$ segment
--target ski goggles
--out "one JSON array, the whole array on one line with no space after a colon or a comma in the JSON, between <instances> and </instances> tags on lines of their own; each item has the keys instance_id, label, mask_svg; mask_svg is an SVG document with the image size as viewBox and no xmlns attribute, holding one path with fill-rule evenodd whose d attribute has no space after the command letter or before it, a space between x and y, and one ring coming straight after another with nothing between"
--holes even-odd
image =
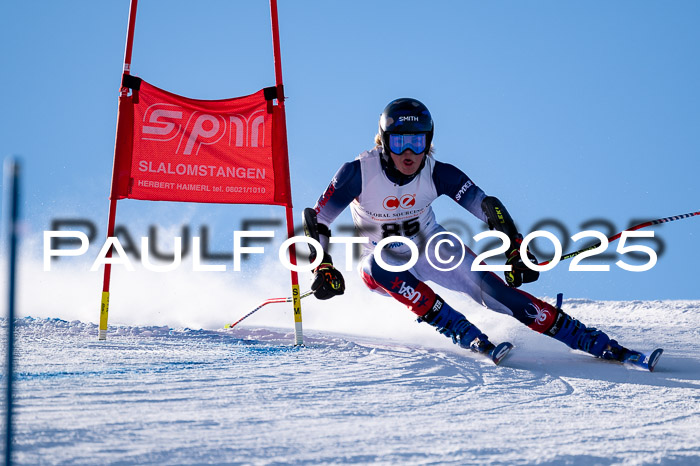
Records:
<instances>
[{"instance_id":1,"label":"ski goggles","mask_svg":"<svg viewBox=\"0 0 700 466\"><path fill-rule=\"evenodd\" d=\"M416 154L423 153L426 149L426 134L389 134L389 148L393 154L401 155L405 150L410 150Z\"/></svg>"}]
</instances>

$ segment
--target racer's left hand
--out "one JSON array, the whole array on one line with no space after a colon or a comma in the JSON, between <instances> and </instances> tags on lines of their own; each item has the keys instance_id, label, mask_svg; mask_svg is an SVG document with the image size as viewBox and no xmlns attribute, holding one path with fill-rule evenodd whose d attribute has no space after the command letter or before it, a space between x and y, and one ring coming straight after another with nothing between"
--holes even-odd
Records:
<instances>
[{"instance_id":1,"label":"racer's left hand","mask_svg":"<svg viewBox=\"0 0 700 466\"><path fill-rule=\"evenodd\" d=\"M515 240L515 247L506 253L506 265L512 265L512 270L504 272L506 282L509 286L517 288L524 283L528 283L536 281L539 277L539 272L531 269L524 264L520 251L520 246L522 242L522 237ZM538 264L538 259L527 249L527 258L531 263Z\"/></svg>"}]
</instances>

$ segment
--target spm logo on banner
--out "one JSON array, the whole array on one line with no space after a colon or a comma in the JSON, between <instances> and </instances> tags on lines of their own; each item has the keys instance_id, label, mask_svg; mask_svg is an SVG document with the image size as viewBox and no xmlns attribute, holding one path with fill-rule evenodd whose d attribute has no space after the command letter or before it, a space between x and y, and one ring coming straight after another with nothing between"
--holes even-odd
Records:
<instances>
[{"instance_id":1,"label":"spm logo on banner","mask_svg":"<svg viewBox=\"0 0 700 466\"><path fill-rule=\"evenodd\" d=\"M265 116L263 111L258 110L247 116L242 114L224 115L214 115L196 111L191 114L183 126L185 115L184 109L176 105L164 103L157 103L148 107L145 112L141 139L167 142L179 137L175 153L181 153L187 155L198 154L202 145L213 145L221 141L224 135L228 134L227 145L238 147L265 147Z\"/></svg>"}]
</instances>

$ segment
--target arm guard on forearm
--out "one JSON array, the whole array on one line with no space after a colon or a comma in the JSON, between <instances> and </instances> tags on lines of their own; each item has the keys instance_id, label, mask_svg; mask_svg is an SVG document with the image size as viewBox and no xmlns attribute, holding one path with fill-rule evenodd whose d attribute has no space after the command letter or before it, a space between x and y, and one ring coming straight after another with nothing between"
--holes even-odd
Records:
<instances>
[{"instance_id":1,"label":"arm guard on forearm","mask_svg":"<svg viewBox=\"0 0 700 466\"><path fill-rule=\"evenodd\" d=\"M324 224L318 224L316 212L313 208L306 208L303 212L303 225L305 233L307 236L320 242L323 241L322 246L324 249L322 262L314 271L314 280L311 287L317 299L325 300L344 293L345 286L344 279L341 273L333 267L332 258L326 251L328 241L331 235L330 229ZM315 248L310 245L310 262L315 262L317 255Z\"/></svg>"},{"instance_id":2,"label":"arm guard on forearm","mask_svg":"<svg viewBox=\"0 0 700 466\"><path fill-rule=\"evenodd\" d=\"M303 226L305 235L320 242L324 250L324 261L326 255L331 261L330 256L326 251L331 234L331 230L324 224L318 224L316 212L313 208L306 208L303 212ZM316 257L316 250L309 244L310 254L309 259L312 263Z\"/></svg>"},{"instance_id":3,"label":"arm guard on forearm","mask_svg":"<svg viewBox=\"0 0 700 466\"><path fill-rule=\"evenodd\" d=\"M525 258L521 257L520 248L522 237L518 232L510 215L504 206L497 198L489 196L482 201L482 208L488 220L489 227L506 234L510 240L510 246L506 254L506 264L512 266L510 271L505 271L504 276L508 285L512 287L518 287L522 284L532 282L537 280L539 276L539 272L531 269L525 265L524 260L537 264L537 258L528 250Z\"/></svg>"},{"instance_id":4,"label":"arm guard on forearm","mask_svg":"<svg viewBox=\"0 0 700 466\"><path fill-rule=\"evenodd\" d=\"M516 240L520 238L520 235L516 227L512 218L503 204L498 198L491 196L487 196L482 202L481 207L488 220L488 224L490 229L499 231L504 233L511 239L511 248L516 246Z\"/></svg>"}]
</instances>

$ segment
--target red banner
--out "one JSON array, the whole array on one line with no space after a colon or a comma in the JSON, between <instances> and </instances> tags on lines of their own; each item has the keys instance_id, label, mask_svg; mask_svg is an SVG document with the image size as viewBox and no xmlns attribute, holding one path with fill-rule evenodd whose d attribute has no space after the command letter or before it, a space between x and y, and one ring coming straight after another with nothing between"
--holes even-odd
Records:
<instances>
[{"instance_id":1,"label":"red banner","mask_svg":"<svg viewBox=\"0 0 700 466\"><path fill-rule=\"evenodd\" d=\"M270 96L266 99L265 89L248 96L224 100L210 101L189 99L167 92L136 78L131 79L137 83L131 95L120 98L115 167L111 198L214 203L270 204L291 206L288 164L284 141L286 136Z\"/></svg>"}]
</instances>

